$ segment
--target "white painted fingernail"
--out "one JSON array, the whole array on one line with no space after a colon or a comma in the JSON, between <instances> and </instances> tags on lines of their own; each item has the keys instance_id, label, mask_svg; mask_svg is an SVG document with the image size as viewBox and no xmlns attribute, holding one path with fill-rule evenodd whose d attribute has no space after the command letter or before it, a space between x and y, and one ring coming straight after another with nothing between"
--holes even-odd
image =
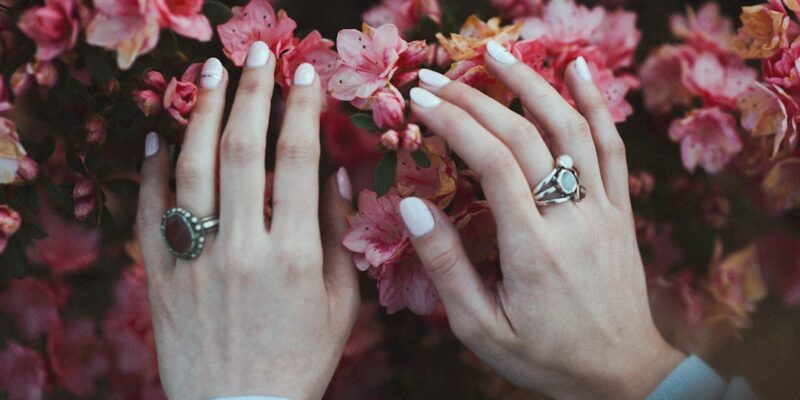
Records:
<instances>
[{"instance_id":1,"label":"white painted fingernail","mask_svg":"<svg viewBox=\"0 0 800 400\"><path fill-rule=\"evenodd\" d=\"M157 153L160 145L158 134L155 132L151 132L147 134L145 141L145 157L149 157Z\"/></svg>"},{"instance_id":2,"label":"white painted fingernail","mask_svg":"<svg viewBox=\"0 0 800 400\"><path fill-rule=\"evenodd\" d=\"M588 65L584 57L580 55L575 61L574 65L577 73L579 77L585 81L590 82L592 81L592 75Z\"/></svg>"},{"instance_id":3,"label":"white painted fingernail","mask_svg":"<svg viewBox=\"0 0 800 400\"><path fill-rule=\"evenodd\" d=\"M246 61L246 66L249 68L256 68L263 67L269 61L270 52L267 44L261 41L257 41L252 44L249 50Z\"/></svg>"},{"instance_id":4,"label":"white painted fingernail","mask_svg":"<svg viewBox=\"0 0 800 400\"><path fill-rule=\"evenodd\" d=\"M416 87L411 89L410 94L411 100L420 107L428 109L437 107L441 103L441 99L430 92L424 89Z\"/></svg>"},{"instance_id":5,"label":"white painted fingernail","mask_svg":"<svg viewBox=\"0 0 800 400\"><path fill-rule=\"evenodd\" d=\"M300 85L304 86L312 84L315 80L316 74L314 67L309 63L303 63L296 69L293 81L295 85Z\"/></svg>"},{"instance_id":6,"label":"white painted fingernail","mask_svg":"<svg viewBox=\"0 0 800 400\"><path fill-rule=\"evenodd\" d=\"M342 198L348 202L352 202L352 188L350 179L348 173L344 167L341 167L337 172L336 176L339 193Z\"/></svg>"},{"instance_id":7,"label":"white painted fingernail","mask_svg":"<svg viewBox=\"0 0 800 400\"><path fill-rule=\"evenodd\" d=\"M421 81L425 84L436 88L440 88L446 85L452 81L449 78L442 74L432 70L428 69L421 69L419 72L419 77Z\"/></svg>"},{"instance_id":8,"label":"white painted fingernail","mask_svg":"<svg viewBox=\"0 0 800 400\"><path fill-rule=\"evenodd\" d=\"M223 66L219 59L212 57L205 62L202 68L200 79L200 86L207 89L215 89L220 83L223 76Z\"/></svg>"},{"instance_id":9,"label":"white painted fingernail","mask_svg":"<svg viewBox=\"0 0 800 400\"><path fill-rule=\"evenodd\" d=\"M399 205L401 216L409 232L413 237L418 238L427 235L434 229L435 225L433 216L426 204L420 199L415 197L411 197L402 200Z\"/></svg>"},{"instance_id":10,"label":"white painted fingernail","mask_svg":"<svg viewBox=\"0 0 800 400\"><path fill-rule=\"evenodd\" d=\"M516 63L517 59L503 46L499 43L493 40L487 41L487 51L491 57L502 64L506 65L510 65Z\"/></svg>"}]
</instances>

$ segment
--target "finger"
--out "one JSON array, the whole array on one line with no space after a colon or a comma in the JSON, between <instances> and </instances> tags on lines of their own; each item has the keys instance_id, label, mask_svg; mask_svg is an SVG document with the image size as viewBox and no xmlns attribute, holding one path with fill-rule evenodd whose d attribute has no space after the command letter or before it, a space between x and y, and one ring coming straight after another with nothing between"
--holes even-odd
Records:
<instances>
[{"instance_id":1,"label":"finger","mask_svg":"<svg viewBox=\"0 0 800 400\"><path fill-rule=\"evenodd\" d=\"M423 265L427 275L433 282L446 309L449 321L454 332L460 339L465 340L502 327L497 316L501 314L492 294L485 286L476 270L468 258L457 231L447 216L436 207L418 198L410 197L400 201L400 213L410 237L415 250Z\"/></svg>"},{"instance_id":2,"label":"finger","mask_svg":"<svg viewBox=\"0 0 800 400\"><path fill-rule=\"evenodd\" d=\"M599 161L600 171L608 198L615 206L622 208L630 208L630 203L628 174L625 147L616 127L614 120L607 106L603 95L594 83L590 67L583 57L579 57L567 68L566 81L569 90L576 102L578 108L590 125Z\"/></svg>"},{"instance_id":3,"label":"finger","mask_svg":"<svg viewBox=\"0 0 800 400\"><path fill-rule=\"evenodd\" d=\"M527 225L534 226L538 212L534 204L533 196L519 165L508 148L463 110L442 100L424 89L414 87L410 94L412 101L412 110L417 118L448 143L480 177L488 200L493 209L498 223L498 234L500 238L512 239L518 237L519 229Z\"/></svg>"},{"instance_id":4,"label":"finger","mask_svg":"<svg viewBox=\"0 0 800 400\"><path fill-rule=\"evenodd\" d=\"M492 74L520 98L524 107L543 128L552 140L552 153L555 157L566 154L573 158L581 174L582 182L592 191L603 190L599 171L596 152L591 136L591 132L585 119L541 76L525 64L518 62L514 56L500 44L491 40L487 45L486 63Z\"/></svg>"},{"instance_id":5,"label":"finger","mask_svg":"<svg viewBox=\"0 0 800 400\"><path fill-rule=\"evenodd\" d=\"M170 158L164 142L157 133L151 132L145 138L145 155L141 169L140 190L137 217L137 234L144 263L148 271L148 275L155 279L169 268L175 264L175 259L163 243L160 228L162 216L169 207L170 199L169 181L170 177Z\"/></svg>"},{"instance_id":6,"label":"finger","mask_svg":"<svg viewBox=\"0 0 800 400\"><path fill-rule=\"evenodd\" d=\"M199 81L199 90L197 102L188 125L176 169L177 204L190 210L202 217L216 215L217 187L217 150L225 103L227 75L220 61L215 58L210 58L204 63Z\"/></svg>"},{"instance_id":7,"label":"finger","mask_svg":"<svg viewBox=\"0 0 800 400\"><path fill-rule=\"evenodd\" d=\"M418 74L424 87L443 99L465 110L490 132L498 137L513 153L525 174L530 187L535 187L541 178L547 175L553 167L554 161L552 156L537 128L529 120L497 102L492 98L480 91L460 82L455 82L443 75L431 70L424 69Z\"/></svg>"},{"instance_id":8,"label":"finger","mask_svg":"<svg viewBox=\"0 0 800 400\"><path fill-rule=\"evenodd\" d=\"M345 248L342 243L344 235L348 228L347 216L353 211L352 204L352 186L346 170L342 167L338 171L335 176L330 178L327 182L323 200L324 207L320 210L323 248L324 269L323 273L326 287L334 309L343 311L357 309L360 299L357 274L357 270L352 260L352 253ZM339 312L340 315L353 315L352 312Z\"/></svg>"},{"instance_id":9,"label":"finger","mask_svg":"<svg viewBox=\"0 0 800 400\"><path fill-rule=\"evenodd\" d=\"M274 81L275 60L264 42L256 42L251 46L228 121L220 144L220 198L221 232L233 229L240 230L265 229L263 224L254 224L253 221L263 221L263 203L266 173L265 168L266 139Z\"/></svg>"},{"instance_id":10,"label":"finger","mask_svg":"<svg viewBox=\"0 0 800 400\"><path fill-rule=\"evenodd\" d=\"M319 224L317 211L319 199L318 179L320 150L319 131L321 104L321 94L320 81L312 65L305 63L298 67L294 74L293 85L288 94L282 129L277 144L274 186L272 232L280 232L279 236L288 240L308 240L319 237Z\"/></svg>"}]
</instances>

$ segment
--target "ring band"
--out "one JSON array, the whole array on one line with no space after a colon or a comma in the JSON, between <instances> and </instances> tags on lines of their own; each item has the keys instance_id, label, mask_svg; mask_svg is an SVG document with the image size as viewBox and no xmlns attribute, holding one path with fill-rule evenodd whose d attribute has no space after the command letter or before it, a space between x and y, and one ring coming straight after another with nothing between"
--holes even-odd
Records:
<instances>
[{"instance_id":1,"label":"ring band","mask_svg":"<svg viewBox=\"0 0 800 400\"><path fill-rule=\"evenodd\" d=\"M162 218L161 229L162 237L169 251L178 258L185 260L191 260L197 258L201 253L205 245L205 240L206 234L217 230L219 225L219 218L213 217L199 218L187 209L180 207L174 207L165 212Z\"/></svg>"},{"instance_id":2,"label":"ring band","mask_svg":"<svg viewBox=\"0 0 800 400\"><path fill-rule=\"evenodd\" d=\"M534 189L534 197L537 205L541 205L545 206L559 204L570 201L580 202L586 195L586 188L580 184L578 171L574 167L574 163L572 158L567 155L560 155L556 161L556 166Z\"/></svg>"}]
</instances>

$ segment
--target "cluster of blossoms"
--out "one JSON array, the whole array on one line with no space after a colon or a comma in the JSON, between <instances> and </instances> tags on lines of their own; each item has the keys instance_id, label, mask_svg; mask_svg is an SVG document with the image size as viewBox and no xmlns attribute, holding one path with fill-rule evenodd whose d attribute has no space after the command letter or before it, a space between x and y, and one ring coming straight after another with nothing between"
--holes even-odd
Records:
<instances>
[{"instance_id":1,"label":"cluster of blossoms","mask_svg":"<svg viewBox=\"0 0 800 400\"><path fill-rule=\"evenodd\" d=\"M276 56L275 80L285 94L297 66L308 61L317 68L325 94L321 139L330 164L345 165L360 196L343 244L352 251L355 265L377 290L365 293L361 314L327 394L327 399L374 400L384 384L403 384L393 376L396 358L407 353L404 340L428 347L414 357L437 357L483 371L480 389L488 398L532 398L533 394L511 387L468 355L451 357L445 311L413 248L398 213L401 198L421 197L441 208L457 228L471 259L488 287L502 279L494 221L477 176L409 113L407 97L422 67L438 70L523 113L513 93L492 77L482 62L488 40L498 41L572 102L562 76L569 62L583 56L617 123L627 120L637 108L628 93L643 86L644 105L656 118L674 118L665 137L680 144L680 156L658 158L659 162L677 165L667 174L640 160L653 155L631 157L630 186L654 316L661 330L682 350L711 353L751 324L751 315L769 292L789 306L800 304L800 239L780 229L756 230L737 220L743 208L769 211L771 219L800 205L800 154L796 148L800 113L800 26L797 1L779 0L744 8L739 32L714 3L671 18L672 31L681 42L655 49L640 67L634 57L641 37L634 13L618 8L624 0L595 1L591 8L573 0L486 0L498 17L483 20L446 0L386 0L365 11L361 28L340 30L334 42L315 30L300 36L297 22L265 0L240 1L233 9L216 0L43 0L36 3L0 0L0 266L0 313L11 329L0 333L0 389L12 399L36 399L65 392L77 397L164 399L158 376L144 269L131 233L137 170L144 134L153 130L178 145L195 104L201 60L218 56L231 71L244 64L250 45L263 40ZM722 178L757 181L744 206L735 203ZM648 150L660 137L622 132L632 156ZM264 212L270 217L272 173L268 173ZM747 64L748 59L762 59L761 73ZM707 174L686 173L701 167ZM463 369L445 368L460 376Z\"/></svg>"}]
</instances>

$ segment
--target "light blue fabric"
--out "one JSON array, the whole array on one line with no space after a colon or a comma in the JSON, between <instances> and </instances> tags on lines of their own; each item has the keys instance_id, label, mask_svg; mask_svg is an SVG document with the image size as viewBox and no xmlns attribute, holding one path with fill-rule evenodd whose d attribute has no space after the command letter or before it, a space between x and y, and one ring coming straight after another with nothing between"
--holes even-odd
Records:
<instances>
[{"instance_id":1,"label":"light blue fabric","mask_svg":"<svg viewBox=\"0 0 800 400\"><path fill-rule=\"evenodd\" d=\"M223 397L211 399L212 400L290 400L283 397L261 396L236 396L234 397Z\"/></svg>"},{"instance_id":2,"label":"light blue fabric","mask_svg":"<svg viewBox=\"0 0 800 400\"><path fill-rule=\"evenodd\" d=\"M734 378L730 383L726 383L719 375L699 358L693 355L685 360L668 375L648 397L647 400L748 400L759 399L749 387L746 382L739 378Z\"/></svg>"}]
</instances>

